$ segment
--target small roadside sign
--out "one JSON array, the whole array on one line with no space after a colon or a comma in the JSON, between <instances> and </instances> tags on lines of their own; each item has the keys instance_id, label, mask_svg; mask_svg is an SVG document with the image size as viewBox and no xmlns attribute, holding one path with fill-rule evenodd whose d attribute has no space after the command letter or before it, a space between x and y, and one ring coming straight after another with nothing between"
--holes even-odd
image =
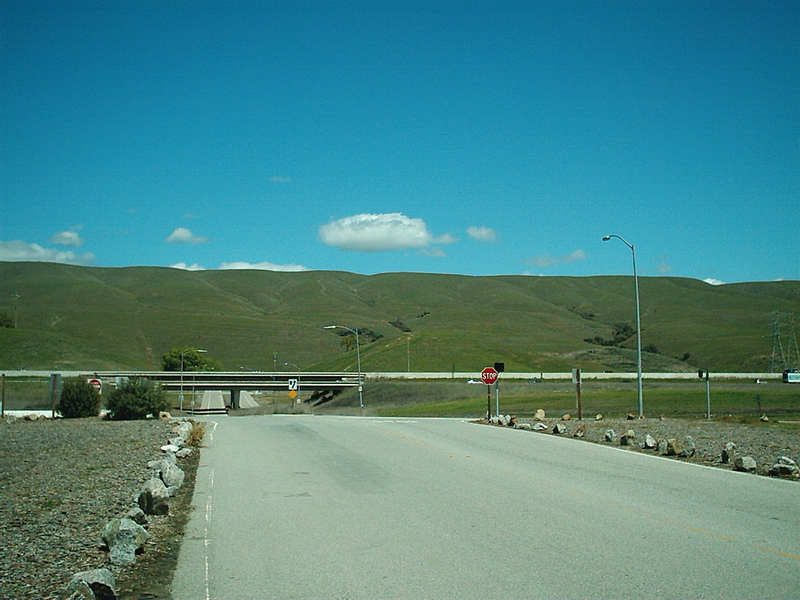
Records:
<instances>
[{"instance_id":1,"label":"small roadside sign","mask_svg":"<svg viewBox=\"0 0 800 600\"><path fill-rule=\"evenodd\" d=\"M572 368L572 382L575 387L576 395L576 408L578 415L578 420L582 422L582 414L581 391L581 370L578 368Z\"/></svg>"},{"instance_id":2,"label":"small roadside sign","mask_svg":"<svg viewBox=\"0 0 800 600\"><path fill-rule=\"evenodd\" d=\"M299 382L297 378L289 378L288 381L288 388L290 392L292 391L296 392L298 389L298 384Z\"/></svg>"},{"instance_id":3,"label":"small roadside sign","mask_svg":"<svg viewBox=\"0 0 800 600\"><path fill-rule=\"evenodd\" d=\"M481 373L481 379L485 384L490 385L494 384L498 378L498 373L496 369L492 367L486 367Z\"/></svg>"},{"instance_id":4,"label":"small roadside sign","mask_svg":"<svg viewBox=\"0 0 800 600\"><path fill-rule=\"evenodd\" d=\"M97 378L93 378L88 380L88 383L92 385L97 391L98 393L102 393L102 381Z\"/></svg>"},{"instance_id":5,"label":"small roadside sign","mask_svg":"<svg viewBox=\"0 0 800 600\"><path fill-rule=\"evenodd\" d=\"M498 378L498 371L492 367L485 367L481 373L481 379L487 386L487 420L491 419L491 385L496 383Z\"/></svg>"}]
</instances>

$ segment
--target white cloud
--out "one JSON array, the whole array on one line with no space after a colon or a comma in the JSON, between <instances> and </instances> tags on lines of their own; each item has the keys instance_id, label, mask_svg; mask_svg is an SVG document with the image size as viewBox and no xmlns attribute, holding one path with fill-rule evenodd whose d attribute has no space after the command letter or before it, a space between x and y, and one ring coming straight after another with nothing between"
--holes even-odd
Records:
<instances>
[{"instance_id":1,"label":"white cloud","mask_svg":"<svg viewBox=\"0 0 800 600\"><path fill-rule=\"evenodd\" d=\"M583 250L578 249L567 255L559 257L555 257L549 254L538 255L525 260L525 264L537 267L547 267L559 264L566 264L586 260L587 256Z\"/></svg>"},{"instance_id":2,"label":"white cloud","mask_svg":"<svg viewBox=\"0 0 800 600\"><path fill-rule=\"evenodd\" d=\"M424 248L417 251L421 254L431 257L436 258L440 258L448 256L441 248L437 247L431 247L429 248Z\"/></svg>"},{"instance_id":3,"label":"white cloud","mask_svg":"<svg viewBox=\"0 0 800 600\"><path fill-rule=\"evenodd\" d=\"M257 263L250 263L242 261L237 261L233 262L223 262L218 269L225 270L259 270L278 271L291 272L306 271L311 270L306 267L301 265L293 264L280 265L265 261Z\"/></svg>"},{"instance_id":4,"label":"white cloud","mask_svg":"<svg viewBox=\"0 0 800 600\"><path fill-rule=\"evenodd\" d=\"M452 244L458 242L458 238L457 238L451 234L447 233L433 239L432 243L441 245L445 245Z\"/></svg>"},{"instance_id":5,"label":"white cloud","mask_svg":"<svg viewBox=\"0 0 800 600\"><path fill-rule=\"evenodd\" d=\"M467 229L467 234L472 239L481 242L490 242L496 240L496 232L491 228L483 226L472 226Z\"/></svg>"},{"instance_id":6,"label":"white cloud","mask_svg":"<svg viewBox=\"0 0 800 600\"><path fill-rule=\"evenodd\" d=\"M418 218L410 218L401 213L368 214L364 213L343 218L322 226L319 230L319 238L324 244L346 250L364 252L372 252L398 250L414 248L425 248L435 241L423 220Z\"/></svg>"},{"instance_id":7,"label":"white cloud","mask_svg":"<svg viewBox=\"0 0 800 600\"><path fill-rule=\"evenodd\" d=\"M661 261L657 267L657 273L662 274L666 274L670 273L674 271L673 267L665 261Z\"/></svg>"},{"instance_id":8,"label":"white cloud","mask_svg":"<svg viewBox=\"0 0 800 600\"><path fill-rule=\"evenodd\" d=\"M219 265L218 270L261 270L291 272L308 271L309 269L301 265L292 264L280 265L265 261L257 263L250 263L243 261L235 261L233 262L224 262ZM169 266L173 268L191 271L202 271L207 269L197 263L190 265L184 262L178 262Z\"/></svg>"},{"instance_id":9,"label":"white cloud","mask_svg":"<svg viewBox=\"0 0 800 600\"><path fill-rule=\"evenodd\" d=\"M287 183L291 182L291 179L287 177L283 177L275 175L270 178L270 181L276 183Z\"/></svg>"},{"instance_id":10,"label":"white cloud","mask_svg":"<svg viewBox=\"0 0 800 600\"><path fill-rule=\"evenodd\" d=\"M207 237L197 236L188 229L181 227L177 227L165 240L165 242L170 244L189 245L196 245L206 243L210 240Z\"/></svg>"},{"instance_id":11,"label":"white cloud","mask_svg":"<svg viewBox=\"0 0 800 600\"><path fill-rule=\"evenodd\" d=\"M0 241L0 261L9 261L14 262L25 261L48 262L82 265L87 265L92 263L95 259L95 255L90 252L79 254L72 251L63 251L54 249L46 248L34 243L29 244L21 240L5 242Z\"/></svg>"},{"instance_id":12,"label":"white cloud","mask_svg":"<svg viewBox=\"0 0 800 600\"><path fill-rule=\"evenodd\" d=\"M70 247L79 248L84 243L79 234L74 230L69 230L56 233L50 239L51 243Z\"/></svg>"},{"instance_id":13,"label":"white cloud","mask_svg":"<svg viewBox=\"0 0 800 600\"><path fill-rule=\"evenodd\" d=\"M726 283L722 281L714 278L707 278L703 280L706 283L714 286L723 285Z\"/></svg>"},{"instance_id":14,"label":"white cloud","mask_svg":"<svg viewBox=\"0 0 800 600\"><path fill-rule=\"evenodd\" d=\"M190 265L186 265L188 264L184 262L181 262L170 265L170 268L192 271L202 271L207 269L197 263Z\"/></svg>"}]
</instances>

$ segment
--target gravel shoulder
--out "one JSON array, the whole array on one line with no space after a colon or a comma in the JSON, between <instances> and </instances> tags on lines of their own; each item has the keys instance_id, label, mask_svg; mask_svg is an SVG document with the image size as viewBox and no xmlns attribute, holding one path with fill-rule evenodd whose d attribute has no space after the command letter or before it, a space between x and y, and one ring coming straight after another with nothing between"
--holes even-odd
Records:
<instances>
[{"instance_id":1,"label":"gravel shoulder","mask_svg":"<svg viewBox=\"0 0 800 600\"><path fill-rule=\"evenodd\" d=\"M2 599L55 599L61 597L75 572L106 567L116 576L119 598L167 598L185 522L188 518L198 459L197 452L180 463L186 474L184 486L170 504L171 514L167 516L149 516L147 528L152 536L134 565L121 568L111 564L101 538L102 527L112 518L123 515L134 506L134 497L149 476L147 462L164 456L160 449L169 437L173 423L158 420L114 422L97 419L53 420L0 422L0 594Z\"/></svg>"},{"instance_id":2,"label":"gravel shoulder","mask_svg":"<svg viewBox=\"0 0 800 600\"><path fill-rule=\"evenodd\" d=\"M657 454L658 450L645 450L640 445L648 433L656 440L673 438L682 441L689 435L696 448L692 456L684 457L669 457L677 460L732 470L734 465L721 462L722 451L728 441L736 444L736 456L750 456L757 462L756 474L766 476L779 457L787 456L800 465L800 423L783 423L775 421L762 422L756 420L745 423L732 420L698 420L671 418L654 419L590 419L565 421L550 419L543 421L549 428L544 432L532 432L537 434L552 435L553 425L559 422L566 426L567 432L561 435L571 437L581 425L586 431L580 441L620 446L619 438L630 429L636 434L636 443L624 447L630 451ZM614 430L617 440L613 442L605 441L605 434L610 429ZM537 423L532 419L520 419L520 422Z\"/></svg>"}]
</instances>

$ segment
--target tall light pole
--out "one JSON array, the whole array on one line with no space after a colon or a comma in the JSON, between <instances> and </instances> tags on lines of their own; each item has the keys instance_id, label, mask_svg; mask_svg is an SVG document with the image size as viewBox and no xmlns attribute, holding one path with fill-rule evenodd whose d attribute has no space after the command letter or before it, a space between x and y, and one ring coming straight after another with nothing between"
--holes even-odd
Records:
<instances>
[{"instance_id":1,"label":"tall light pole","mask_svg":"<svg viewBox=\"0 0 800 600\"><path fill-rule=\"evenodd\" d=\"M332 329L341 328L354 333L356 337L357 353L358 383L360 413L363 417L363 405L362 382L362 377L360 357L360 350L359 333L357 329L351 329L351 328L339 325L331 325L323 327L325 329Z\"/></svg>"},{"instance_id":2,"label":"tall light pole","mask_svg":"<svg viewBox=\"0 0 800 600\"><path fill-rule=\"evenodd\" d=\"M642 355L640 311L639 288L634 245L630 243L620 236L615 234L603 236L602 241L608 241L613 238L617 238L630 248L632 255L634 283L635 289L636 322L637 344L637 374L638 396L638 415L641 419L643 415L642 369Z\"/></svg>"},{"instance_id":3,"label":"tall light pole","mask_svg":"<svg viewBox=\"0 0 800 600\"><path fill-rule=\"evenodd\" d=\"M184 351L181 355L181 365L180 388L180 410L183 411L184 391L184 361L185 355L192 352L205 353L208 351L204 349L191 349Z\"/></svg>"}]
</instances>

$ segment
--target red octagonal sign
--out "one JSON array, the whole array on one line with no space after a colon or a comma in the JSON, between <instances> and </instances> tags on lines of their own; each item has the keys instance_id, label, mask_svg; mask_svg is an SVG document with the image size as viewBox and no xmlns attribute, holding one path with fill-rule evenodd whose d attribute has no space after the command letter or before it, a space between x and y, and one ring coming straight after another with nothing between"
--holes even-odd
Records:
<instances>
[{"instance_id":1,"label":"red octagonal sign","mask_svg":"<svg viewBox=\"0 0 800 600\"><path fill-rule=\"evenodd\" d=\"M492 367L486 367L481 373L481 379L485 384L490 385L496 382L498 378L498 372Z\"/></svg>"}]
</instances>

